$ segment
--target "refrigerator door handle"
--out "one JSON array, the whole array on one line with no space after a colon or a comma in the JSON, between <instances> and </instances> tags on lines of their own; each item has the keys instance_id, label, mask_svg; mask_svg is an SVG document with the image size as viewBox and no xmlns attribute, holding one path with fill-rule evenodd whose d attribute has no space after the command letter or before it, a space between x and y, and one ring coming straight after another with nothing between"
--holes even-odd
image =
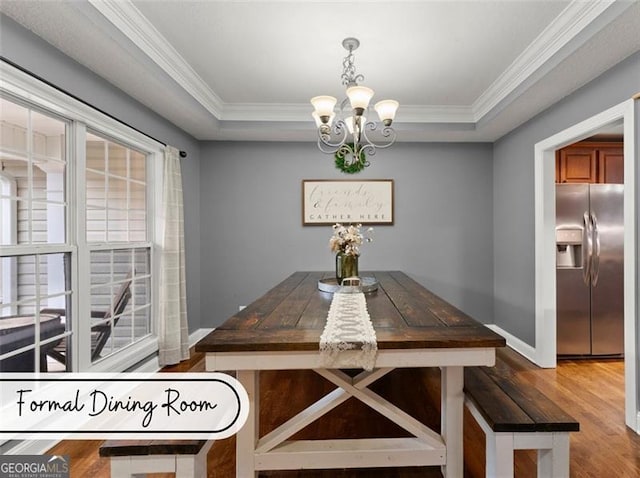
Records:
<instances>
[{"instance_id":1,"label":"refrigerator door handle","mask_svg":"<svg viewBox=\"0 0 640 478\"><path fill-rule=\"evenodd\" d=\"M591 217L593 236L593 255L591 267L592 271L591 274L591 278L592 286L596 287L598 280L599 276L600 256L600 236L598 228L596 215L592 213Z\"/></svg>"},{"instance_id":2,"label":"refrigerator door handle","mask_svg":"<svg viewBox=\"0 0 640 478\"><path fill-rule=\"evenodd\" d=\"M591 266L593 249L591 221L588 212L585 212L583 216L583 225L582 248L582 258L583 276L583 280L586 285L589 285L591 281Z\"/></svg>"}]
</instances>

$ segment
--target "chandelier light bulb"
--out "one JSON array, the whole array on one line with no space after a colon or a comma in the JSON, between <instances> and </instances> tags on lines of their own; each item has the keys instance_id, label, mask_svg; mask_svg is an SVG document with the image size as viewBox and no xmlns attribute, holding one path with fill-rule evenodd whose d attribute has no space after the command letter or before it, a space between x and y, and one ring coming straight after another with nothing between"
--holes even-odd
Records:
<instances>
[{"instance_id":1,"label":"chandelier light bulb","mask_svg":"<svg viewBox=\"0 0 640 478\"><path fill-rule=\"evenodd\" d=\"M316 96L310 100L315 109L315 112L321 120L322 123L326 124L334 113L333 112L337 99L331 96Z\"/></svg>"},{"instance_id":2,"label":"chandelier light bulb","mask_svg":"<svg viewBox=\"0 0 640 478\"><path fill-rule=\"evenodd\" d=\"M368 106L370 101L374 94L373 90L367 87L363 86L354 86L347 88L346 93L349 99L351 105L354 110L356 115L360 116Z\"/></svg>"},{"instance_id":3,"label":"chandelier light bulb","mask_svg":"<svg viewBox=\"0 0 640 478\"><path fill-rule=\"evenodd\" d=\"M394 100L383 100L377 103L376 103L374 107L380 119L385 126L390 126L392 122L395 117L396 112L399 106L398 102Z\"/></svg>"}]
</instances>

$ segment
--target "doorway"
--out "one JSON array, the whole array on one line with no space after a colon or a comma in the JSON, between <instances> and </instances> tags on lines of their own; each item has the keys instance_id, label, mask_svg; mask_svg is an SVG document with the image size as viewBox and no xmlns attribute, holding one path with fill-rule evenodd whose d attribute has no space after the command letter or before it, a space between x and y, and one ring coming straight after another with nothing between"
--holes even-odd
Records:
<instances>
[{"instance_id":1,"label":"doorway","mask_svg":"<svg viewBox=\"0 0 640 478\"><path fill-rule=\"evenodd\" d=\"M595 135L561 149L556 152L556 243L557 349L558 359L577 358L621 358L624 352L624 331L623 232L624 228L623 207L624 178L622 121L607 126Z\"/></svg>"},{"instance_id":2,"label":"doorway","mask_svg":"<svg viewBox=\"0 0 640 478\"><path fill-rule=\"evenodd\" d=\"M557 341L556 274L555 200L556 150L591 136L612 124L621 123L624 133L624 274L624 345L625 365L625 424L640 434L640 416L638 407L637 366L635 362L637 344L636 339L636 246L635 231L636 227L635 180L635 147L634 100L628 100L544 140L535 145L535 253L536 275L535 280L536 320L536 340L535 353L536 363L541 367L556 368Z\"/></svg>"}]
</instances>

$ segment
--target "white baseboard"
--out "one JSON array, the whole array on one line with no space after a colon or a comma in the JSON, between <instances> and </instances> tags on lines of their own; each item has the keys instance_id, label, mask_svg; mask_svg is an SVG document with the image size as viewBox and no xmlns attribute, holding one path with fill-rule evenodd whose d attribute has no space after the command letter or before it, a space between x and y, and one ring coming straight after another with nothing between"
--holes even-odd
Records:
<instances>
[{"instance_id":1,"label":"white baseboard","mask_svg":"<svg viewBox=\"0 0 640 478\"><path fill-rule=\"evenodd\" d=\"M536 352L535 348L524 342L520 339L512 335L498 326L494 324L484 324L489 328L500 335L505 338L508 346L516 351L532 362L536 364Z\"/></svg>"},{"instance_id":2,"label":"white baseboard","mask_svg":"<svg viewBox=\"0 0 640 478\"><path fill-rule=\"evenodd\" d=\"M156 353L155 355L145 362L137 366L135 370L131 370L131 372L142 373L153 373L159 371L161 368L159 364L158 357ZM192 347L214 329L212 328L203 328L195 331L189 335L189 347Z\"/></svg>"},{"instance_id":3,"label":"white baseboard","mask_svg":"<svg viewBox=\"0 0 640 478\"><path fill-rule=\"evenodd\" d=\"M215 329L213 328L202 328L197 330L190 334L189 339L189 346L191 347L193 346L199 341Z\"/></svg>"}]
</instances>

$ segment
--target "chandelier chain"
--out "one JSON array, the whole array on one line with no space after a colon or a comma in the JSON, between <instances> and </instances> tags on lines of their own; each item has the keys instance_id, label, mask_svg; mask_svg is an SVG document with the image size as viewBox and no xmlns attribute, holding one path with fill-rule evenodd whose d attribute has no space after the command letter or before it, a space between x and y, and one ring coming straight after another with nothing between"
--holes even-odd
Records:
<instances>
[{"instance_id":1,"label":"chandelier chain","mask_svg":"<svg viewBox=\"0 0 640 478\"><path fill-rule=\"evenodd\" d=\"M343 85L348 87L357 85L359 81L364 81L364 76L361 74L356 74L356 68L354 62L354 57L352 49L349 49L349 54L344 58L343 63L343 72L341 76Z\"/></svg>"}]
</instances>

